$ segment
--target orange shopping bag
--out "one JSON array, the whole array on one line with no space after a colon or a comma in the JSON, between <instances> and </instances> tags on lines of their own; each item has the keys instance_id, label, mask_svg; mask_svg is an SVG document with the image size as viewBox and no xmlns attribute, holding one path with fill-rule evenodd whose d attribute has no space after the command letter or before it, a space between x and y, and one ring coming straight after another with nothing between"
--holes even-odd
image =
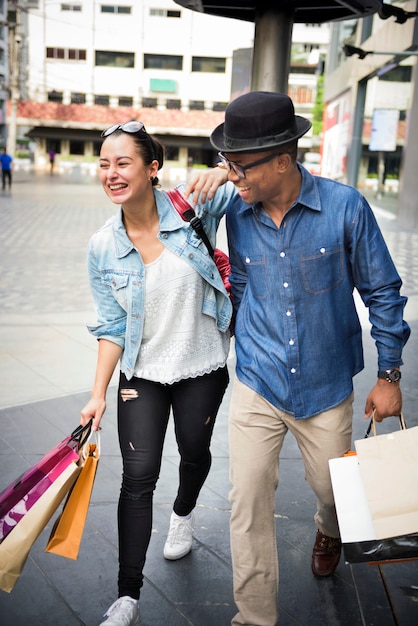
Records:
<instances>
[{"instance_id":1,"label":"orange shopping bag","mask_svg":"<svg viewBox=\"0 0 418 626\"><path fill-rule=\"evenodd\" d=\"M82 462L82 469L64 505L62 512L55 522L45 551L68 558L77 560L81 541L83 533L100 456L100 443L99 434L97 431L96 436L96 443L87 443L85 447L85 452Z\"/></svg>"}]
</instances>

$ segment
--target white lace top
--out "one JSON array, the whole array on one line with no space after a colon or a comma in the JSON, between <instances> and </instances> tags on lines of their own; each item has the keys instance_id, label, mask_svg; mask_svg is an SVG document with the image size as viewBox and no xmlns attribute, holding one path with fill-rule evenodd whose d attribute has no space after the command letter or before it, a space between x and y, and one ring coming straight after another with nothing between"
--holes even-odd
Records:
<instances>
[{"instance_id":1,"label":"white lace top","mask_svg":"<svg viewBox=\"0 0 418 626\"><path fill-rule=\"evenodd\" d=\"M134 376L165 384L170 384L186 378L199 376L224 366L229 352L229 332L223 333L217 329L215 319L201 313L203 288L203 278L189 265L166 248L157 260L145 266L145 313L143 337L135 368Z\"/></svg>"}]
</instances>

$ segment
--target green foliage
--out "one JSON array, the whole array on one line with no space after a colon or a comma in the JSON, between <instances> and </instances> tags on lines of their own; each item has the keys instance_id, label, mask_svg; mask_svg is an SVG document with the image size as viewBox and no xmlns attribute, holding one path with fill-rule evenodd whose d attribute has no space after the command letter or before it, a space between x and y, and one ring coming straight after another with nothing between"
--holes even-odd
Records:
<instances>
[{"instance_id":1,"label":"green foliage","mask_svg":"<svg viewBox=\"0 0 418 626\"><path fill-rule=\"evenodd\" d=\"M315 102L313 110L312 129L314 136L319 136L322 130L324 104L323 100L324 84L324 75L319 75L317 81L317 85Z\"/></svg>"}]
</instances>

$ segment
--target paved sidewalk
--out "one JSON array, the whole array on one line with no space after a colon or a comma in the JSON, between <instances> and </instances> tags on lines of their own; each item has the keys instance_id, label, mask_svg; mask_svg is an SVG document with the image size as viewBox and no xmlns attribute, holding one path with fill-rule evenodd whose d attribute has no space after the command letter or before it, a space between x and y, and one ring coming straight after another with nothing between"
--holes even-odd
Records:
<instances>
[{"instance_id":1,"label":"paved sidewalk","mask_svg":"<svg viewBox=\"0 0 418 626\"><path fill-rule=\"evenodd\" d=\"M79 422L79 412L88 397L96 360L96 341L85 331L85 321L95 319L85 271L85 250L89 235L115 211L95 179L27 174L17 174L12 192L0 194L0 263L1 267L0 332L0 469L0 490L74 428ZM281 457L281 480L277 495L277 538L280 555L280 626L412 626L418 623L418 562L378 566L340 564L332 579L317 580L310 573L310 557L315 534L314 522L315 499L304 479L300 454L291 436L287 437ZM165 561L162 553L177 483L178 456L172 426L167 434L160 480L155 495L153 534L145 568L145 582L140 601L143 626L228 626L235 611L232 595L232 575L228 535L229 507L227 419L231 385L218 416L212 446L213 466L198 503L192 554L177 562ZM44 552L52 521L34 545L22 576L11 594L0 592L0 625L93 626L99 623L102 614L116 597L117 554L116 509L120 483L121 465L116 432L116 389L111 386L102 436L102 454L79 558L75 562ZM414 332L405 350L403 388L405 416L409 426L418 425L417 402L418 353L414 339L418 330L418 232L405 229L392 216L392 199L385 199L375 210L404 283L404 293L410 297L405 316ZM375 350L368 333L367 315L360 306L364 330L366 369L355 380L356 397L354 439L364 437L365 424L362 415L364 400L375 379ZM382 431L394 428L389 419L382 426ZM232 375L235 357L232 350L229 364Z\"/></svg>"}]
</instances>

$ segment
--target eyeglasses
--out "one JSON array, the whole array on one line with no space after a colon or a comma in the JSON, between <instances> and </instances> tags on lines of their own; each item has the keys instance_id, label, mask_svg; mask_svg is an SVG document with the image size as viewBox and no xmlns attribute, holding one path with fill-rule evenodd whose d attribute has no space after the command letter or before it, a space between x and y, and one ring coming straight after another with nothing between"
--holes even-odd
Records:
<instances>
[{"instance_id":1,"label":"eyeglasses","mask_svg":"<svg viewBox=\"0 0 418 626\"><path fill-rule=\"evenodd\" d=\"M112 134L118 130L120 130L124 132L133 134L138 132L142 130L145 134L147 132L143 123L139 121L131 121L121 124L115 124L111 126L105 130L101 133L101 137L107 137Z\"/></svg>"},{"instance_id":2,"label":"eyeglasses","mask_svg":"<svg viewBox=\"0 0 418 626\"><path fill-rule=\"evenodd\" d=\"M268 156L246 165L240 165L234 162L229 160L222 152L218 152L218 156L223 166L229 171L232 169L237 176L242 179L245 179L246 175L245 172L249 169L268 162L274 159L275 157L286 153L282 152L275 152L269 155Z\"/></svg>"}]
</instances>

